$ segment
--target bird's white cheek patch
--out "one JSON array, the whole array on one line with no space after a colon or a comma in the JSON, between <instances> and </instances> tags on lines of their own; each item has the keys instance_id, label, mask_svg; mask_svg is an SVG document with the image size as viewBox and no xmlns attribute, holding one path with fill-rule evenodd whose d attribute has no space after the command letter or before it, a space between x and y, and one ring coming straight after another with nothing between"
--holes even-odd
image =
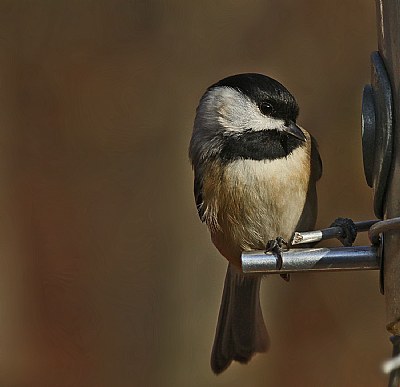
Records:
<instances>
[{"instance_id":1,"label":"bird's white cheek patch","mask_svg":"<svg viewBox=\"0 0 400 387\"><path fill-rule=\"evenodd\" d=\"M245 130L251 130L255 131L266 130L281 130L284 126L284 121L279 119L273 118L262 114L255 102L251 100L246 96L240 92L230 87L219 87L210 91L209 103L215 103L218 121L222 128L227 132L239 133Z\"/></svg>"}]
</instances>

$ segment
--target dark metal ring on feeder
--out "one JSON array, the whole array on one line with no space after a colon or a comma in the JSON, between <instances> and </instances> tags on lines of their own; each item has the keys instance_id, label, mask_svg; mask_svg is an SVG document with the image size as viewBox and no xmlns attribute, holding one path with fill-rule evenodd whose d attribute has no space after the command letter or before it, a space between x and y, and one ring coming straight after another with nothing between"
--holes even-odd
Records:
<instances>
[{"instance_id":1,"label":"dark metal ring on feeder","mask_svg":"<svg viewBox=\"0 0 400 387\"><path fill-rule=\"evenodd\" d=\"M396 218L387 219L376 223L369 229L369 233L368 233L371 243L375 245L379 244L379 238L380 234L386 232L400 229L400 217L396 217Z\"/></svg>"},{"instance_id":2,"label":"dark metal ring on feeder","mask_svg":"<svg viewBox=\"0 0 400 387\"><path fill-rule=\"evenodd\" d=\"M368 185L374 189L374 211L377 217L382 219L384 214L384 200L390 168L392 162L393 140L393 100L390 82L384 63L378 51L371 54L371 85L366 85L363 92L362 109L362 140L364 171Z\"/></svg>"},{"instance_id":3,"label":"dark metal ring on feeder","mask_svg":"<svg viewBox=\"0 0 400 387\"><path fill-rule=\"evenodd\" d=\"M400 217L398 217L376 222L369 230L368 235L370 240L373 245L379 245L378 255L380 262L380 290L381 294L385 294L384 273L384 242L383 244L384 233L387 232L400 229Z\"/></svg>"}]
</instances>

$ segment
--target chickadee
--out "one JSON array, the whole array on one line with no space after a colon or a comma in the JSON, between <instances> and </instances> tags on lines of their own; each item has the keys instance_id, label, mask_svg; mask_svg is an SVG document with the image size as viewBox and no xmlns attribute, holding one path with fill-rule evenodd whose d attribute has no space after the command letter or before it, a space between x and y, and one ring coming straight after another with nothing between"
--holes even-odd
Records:
<instances>
[{"instance_id":1,"label":"chickadee","mask_svg":"<svg viewBox=\"0 0 400 387\"><path fill-rule=\"evenodd\" d=\"M200 219L207 224L214 244L221 254L229 261L211 358L211 368L217 375L225 370L233 360L246 364L255 353L267 351L269 344L269 339L262 315L259 298L261 275L244 275L241 271L241 251L265 249L267 245L279 249L282 239L289 241L295 230L303 231L313 229L317 213L316 182L321 176L322 166L316 143L309 133L296 124L299 108L294 98L286 88L274 79L260 74L248 73L228 77L210 86L202 97L198 106L189 150L189 154L194 171L194 195Z\"/></svg>"}]
</instances>

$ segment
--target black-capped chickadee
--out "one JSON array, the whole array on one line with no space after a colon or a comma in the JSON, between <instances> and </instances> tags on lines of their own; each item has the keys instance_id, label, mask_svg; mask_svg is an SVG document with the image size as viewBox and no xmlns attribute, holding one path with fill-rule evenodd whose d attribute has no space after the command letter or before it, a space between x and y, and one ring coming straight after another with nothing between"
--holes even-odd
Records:
<instances>
[{"instance_id":1,"label":"black-capped chickadee","mask_svg":"<svg viewBox=\"0 0 400 387\"><path fill-rule=\"evenodd\" d=\"M269 339L263 319L259 298L261 276L242 274L240 260L242 251L265 249L272 240L289 241L295 230L304 231L314 228L317 213L316 182L321 177L322 165L315 141L308 132L296 124L299 108L294 98L286 88L274 79L260 74L248 73L228 77L210 86L202 97L198 106L189 150L189 154L194 171L194 191L199 217L208 225L212 241L222 255L229 261L211 358L211 369L218 374L225 370L233 360L246 364L256 352L266 352L269 345Z\"/></svg>"}]
</instances>

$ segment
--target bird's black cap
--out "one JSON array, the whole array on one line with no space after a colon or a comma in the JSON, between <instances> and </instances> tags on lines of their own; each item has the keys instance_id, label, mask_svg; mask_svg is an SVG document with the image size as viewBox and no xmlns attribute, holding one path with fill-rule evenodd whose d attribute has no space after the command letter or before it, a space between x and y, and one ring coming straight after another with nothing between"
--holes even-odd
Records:
<instances>
[{"instance_id":1,"label":"bird's black cap","mask_svg":"<svg viewBox=\"0 0 400 387\"><path fill-rule=\"evenodd\" d=\"M295 99L291 93L279 82L265 75L254 73L244 73L227 77L210 86L207 90L210 90L216 87L230 87L241 92L255 102L259 106L264 103L269 103L274 106L274 111L271 115L274 117L295 122L299 112L299 108Z\"/></svg>"}]
</instances>

